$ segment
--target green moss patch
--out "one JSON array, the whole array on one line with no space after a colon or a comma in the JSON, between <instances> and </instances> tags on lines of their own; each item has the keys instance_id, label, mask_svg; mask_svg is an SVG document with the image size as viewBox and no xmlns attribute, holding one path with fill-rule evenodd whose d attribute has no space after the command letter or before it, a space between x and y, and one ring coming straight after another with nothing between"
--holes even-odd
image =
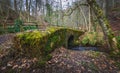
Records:
<instances>
[{"instance_id":1,"label":"green moss patch","mask_svg":"<svg viewBox=\"0 0 120 73\"><path fill-rule=\"evenodd\" d=\"M81 44L84 46L97 46L105 44L104 43L103 37L103 33L96 34L98 33L96 32L87 32L83 37L81 40Z\"/></svg>"},{"instance_id":2,"label":"green moss patch","mask_svg":"<svg viewBox=\"0 0 120 73\"><path fill-rule=\"evenodd\" d=\"M76 41L76 38L77 40L79 36L83 34L83 32L81 31L70 29L64 28L50 27L45 30L47 31L40 31L36 30L27 32L18 33L14 38L14 47L13 45L15 52L16 50L16 55L22 55L30 57L36 57L43 60L43 59L45 60L49 59L50 55L50 54L54 49L58 47L63 46L68 47L66 46L68 42L67 41L70 35L74 35Z\"/></svg>"}]
</instances>

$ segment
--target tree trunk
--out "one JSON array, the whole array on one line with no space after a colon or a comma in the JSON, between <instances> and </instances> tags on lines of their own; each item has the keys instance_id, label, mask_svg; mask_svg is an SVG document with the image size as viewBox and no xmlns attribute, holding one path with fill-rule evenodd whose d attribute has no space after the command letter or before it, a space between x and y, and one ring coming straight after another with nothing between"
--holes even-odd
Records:
<instances>
[{"instance_id":1,"label":"tree trunk","mask_svg":"<svg viewBox=\"0 0 120 73\"><path fill-rule=\"evenodd\" d=\"M118 52L118 50L114 45L114 41L113 40L114 36L108 21L105 16L102 10L96 2L95 0L87 0L87 3L90 5L94 12L96 16L101 27L106 38L106 43L107 41L108 47L111 49L109 50L114 50L114 52Z\"/></svg>"},{"instance_id":2,"label":"tree trunk","mask_svg":"<svg viewBox=\"0 0 120 73\"><path fill-rule=\"evenodd\" d=\"M26 11L29 12L28 0L26 0Z\"/></svg>"},{"instance_id":3,"label":"tree trunk","mask_svg":"<svg viewBox=\"0 0 120 73\"><path fill-rule=\"evenodd\" d=\"M15 11L18 11L17 6L17 2L18 1L14 0L14 7Z\"/></svg>"},{"instance_id":4,"label":"tree trunk","mask_svg":"<svg viewBox=\"0 0 120 73\"><path fill-rule=\"evenodd\" d=\"M37 18L38 13L37 15L37 9L38 5L37 0L36 0L35 9L35 15Z\"/></svg>"},{"instance_id":5,"label":"tree trunk","mask_svg":"<svg viewBox=\"0 0 120 73\"><path fill-rule=\"evenodd\" d=\"M103 5L104 15L107 16L107 10L105 9L107 9L106 5L107 7L107 0L103 0Z\"/></svg>"}]
</instances>

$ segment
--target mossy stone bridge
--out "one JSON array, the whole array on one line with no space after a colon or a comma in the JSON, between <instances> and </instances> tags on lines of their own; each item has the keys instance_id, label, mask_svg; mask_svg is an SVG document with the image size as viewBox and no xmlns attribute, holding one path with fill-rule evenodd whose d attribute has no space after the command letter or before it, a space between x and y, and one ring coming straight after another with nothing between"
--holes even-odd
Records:
<instances>
[{"instance_id":1,"label":"mossy stone bridge","mask_svg":"<svg viewBox=\"0 0 120 73\"><path fill-rule=\"evenodd\" d=\"M40 31L36 30L27 32L22 32L17 34L14 39L14 48L15 50L28 56L36 57L40 57L42 55L47 55L51 52L56 48L62 46L66 47L67 48L74 43L76 43L76 40L78 40L79 36L85 33L82 31L72 29L60 27L50 27L48 28L44 31Z\"/></svg>"}]
</instances>

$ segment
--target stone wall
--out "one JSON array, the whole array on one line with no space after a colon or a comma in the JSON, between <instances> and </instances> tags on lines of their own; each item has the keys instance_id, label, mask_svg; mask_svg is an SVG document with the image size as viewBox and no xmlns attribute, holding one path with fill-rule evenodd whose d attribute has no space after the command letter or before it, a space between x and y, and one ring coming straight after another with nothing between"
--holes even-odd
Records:
<instances>
[{"instance_id":1,"label":"stone wall","mask_svg":"<svg viewBox=\"0 0 120 73\"><path fill-rule=\"evenodd\" d=\"M63 46L65 47L69 47L67 46L68 44L68 38L72 35L74 36L74 40L78 39L80 35L84 34L83 33L82 31L74 30L73 29L61 28L49 27L51 28L47 28L46 31L38 31L38 30L26 32L18 33L14 38L14 45L13 47L15 51L16 49L16 54L32 57L35 57L40 58L48 56L55 48Z\"/></svg>"}]
</instances>

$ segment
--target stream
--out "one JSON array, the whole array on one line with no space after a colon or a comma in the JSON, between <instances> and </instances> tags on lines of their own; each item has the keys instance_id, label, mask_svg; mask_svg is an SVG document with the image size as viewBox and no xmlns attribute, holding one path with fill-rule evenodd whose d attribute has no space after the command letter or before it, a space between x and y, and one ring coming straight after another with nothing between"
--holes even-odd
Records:
<instances>
[{"instance_id":1,"label":"stream","mask_svg":"<svg viewBox=\"0 0 120 73\"><path fill-rule=\"evenodd\" d=\"M76 50L83 51L87 50L98 51L100 49L97 47L86 47L79 46L71 48L71 50Z\"/></svg>"}]
</instances>

